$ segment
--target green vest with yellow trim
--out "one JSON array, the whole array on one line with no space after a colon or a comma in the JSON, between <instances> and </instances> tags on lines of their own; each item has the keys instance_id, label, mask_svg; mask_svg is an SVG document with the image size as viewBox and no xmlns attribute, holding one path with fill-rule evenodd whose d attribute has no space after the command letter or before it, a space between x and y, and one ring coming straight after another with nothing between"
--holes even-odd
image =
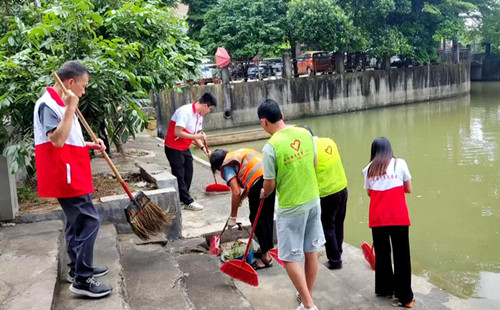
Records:
<instances>
[{"instance_id":1,"label":"green vest with yellow trim","mask_svg":"<svg viewBox=\"0 0 500 310\"><path fill-rule=\"evenodd\" d=\"M320 197L325 197L343 190L347 185L347 180L343 166L336 143L332 139L326 138L318 138L314 140L316 148L318 163L315 169L317 178Z\"/></svg>"},{"instance_id":2,"label":"green vest with yellow trim","mask_svg":"<svg viewBox=\"0 0 500 310\"><path fill-rule=\"evenodd\" d=\"M278 194L280 208L284 209L294 207L305 203L319 197L318 189L314 165L314 147L312 138L308 131L302 128L294 127L288 127L273 134L268 142L273 146L276 154L276 165L277 169L276 186Z\"/></svg>"}]
</instances>

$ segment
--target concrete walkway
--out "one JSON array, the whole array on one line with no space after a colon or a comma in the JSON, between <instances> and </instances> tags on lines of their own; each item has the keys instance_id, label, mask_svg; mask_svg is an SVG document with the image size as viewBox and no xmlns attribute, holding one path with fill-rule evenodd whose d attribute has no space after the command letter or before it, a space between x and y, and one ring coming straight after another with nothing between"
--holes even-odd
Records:
<instances>
[{"instance_id":1,"label":"concrete walkway","mask_svg":"<svg viewBox=\"0 0 500 310\"><path fill-rule=\"evenodd\" d=\"M374 274L365 260L360 249L346 244L343 256L344 262L344 269L331 271L321 264L327 259L323 252L320 253L320 265L317 284L315 288L315 299L320 309L391 309L393 301L385 298L377 298L374 294ZM194 175L191 191L192 196L205 207L202 211L182 211L183 238L197 238L209 235L222 229L226 220L229 215L231 198L229 193L215 194L207 194L204 190L207 185L214 182L213 177L206 158L195 158L194 167ZM295 309L297 305L294 295L295 291L284 269L277 265L272 268L259 271L260 286L256 288L235 280L235 285L250 303L254 309ZM464 301L445 292L429 283L423 278L414 276L412 284L417 300L414 309L474 309L471 305ZM138 134L135 141L125 145L138 150L147 150L155 154L138 160L150 164L157 164L169 170L169 165L165 155L162 141L145 133ZM248 214L250 209L246 200L239 210L238 219L245 225L249 226ZM213 274L213 265L200 260L198 265L200 269L207 268L206 273ZM229 304L222 309L230 309ZM218 180L222 182L219 175Z\"/></svg>"},{"instance_id":2,"label":"concrete walkway","mask_svg":"<svg viewBox=\"0 0 500 310\"><path fill-rule=\"evenodd\" d=\"M67 271L61 221L50 221L28 224L18 224L13 227L0 227L0 309L157 309L257 309L295 309L298 305L295 296L295 290L284 269L277 264L271 268L258 271L259 287L253 287L232 279L218 270L222 263L219 258L208 253L206 238L220 231L229 215L230 193L211 195L204 192L205 185L213 183L213 175L206 165L197 161L194 166L195 174L191 190L193 196L206 208L197 212L182 210L182 238L169 242L161 238L145 243L133 235L118 235L113 225L102 225L96 244L95 263L109 265L110 273L101 280L114 286L111 297L99 300L80 299L68 293L68 284L64 281ZM393 299L381 298L374 296L374 274L364 259L359 248L344 244L344 269L331 271L321 264L326 260L324 252L320 252L320 265L314 295L315 302L320 309L392 309ZM422 277L413 276L412 283L416 300L414 309L476 309L471 304L449 294L429 283ZM138 169L133 161L141 165L155 165L169 169L168 162L163 152L163 143L143 132L135 140L126 144L127 149L148 150L149 156L132 156L131 160L117 159L118 169L124 174ZM95 158L92 163L94 173L112 173L102 158ZM248 227L248 205L240 207L239 218ZM233 230L227 234L226 239L233 239L245 232ZM481 309L495 309L488 307L477 307Z\"/></svg>"}]
</instances>

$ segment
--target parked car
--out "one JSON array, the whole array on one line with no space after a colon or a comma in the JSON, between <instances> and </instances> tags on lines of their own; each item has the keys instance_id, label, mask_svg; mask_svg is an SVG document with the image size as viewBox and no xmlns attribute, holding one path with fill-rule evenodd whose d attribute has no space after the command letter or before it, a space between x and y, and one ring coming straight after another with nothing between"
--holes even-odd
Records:
<instances>
[{"instance_id":1,"label":"parked car","mask_svg":"<svg viewBox=\"0 0 500 310\"><path fill-rule=\"evenodd\" d=\"M310 76L320 72L329 72L333 71L332 62L332 58L329 52L321 51L310 51L312 52L307 52L298 57L297 59L298 75L304 74L308 74Z\"/></svg>"},{"instance_id":2,"label":"parked car","mask_svg":"<svg viewBox=\"0 0 500 310\"><path fill-rule=\"evenodd\" d=\"M420 64L416 61L408 57L394 56L390 58L391 67L395 67L399 68L408 67L419 66Z\"/></svg>"},{"instance_id":3,"label":"parked car","mask_svg":"<svg viewBox=\"0 0 500 310\"><path fill-rule=\"evenodd\" d=\"M264 58L261 63L269 66L269 76L281 76L282 74L283 68L283 64L281 59L279 58Z\"/></svg>"},{"instance_id":4,"label":"parked car","mask_svg":"<svg viewBox=\"0 0 500 310\"><path fill-rule=\"evenodd\" d=\"M262 63L258 65L258 67L254 65L251 65L248 70L248 78L251 79L258 79L259 77L259 71L262 78L266 78L270 76L270 71L271 73L270 67L269 65Z\"/></svg>"},{"instance_id":5,"label":"parked car","mask_svg":"<svg viewBox=\"0 0 500 310\"><path fill-rule=\"evenodd\" d=\"M212 60L208 59L202 59L202 63L201 76L199 82L199 83L203 85L209 83L213 83L214 81L214 71L217 70L216 65Z\"/></svg>"},{"instance_id":6,"label":"parked car","mask_svg":"<svg viewBox=\"0 0 500 310\"><path fill-rule=\"evenodd\" d=\"M235 81L240 79L244 79L246 81L248 78L248 68L249 64L244 62L235 62L237 63L232 63L229 68L231 79L231 80Z\"/></svg>"}]
</instances>

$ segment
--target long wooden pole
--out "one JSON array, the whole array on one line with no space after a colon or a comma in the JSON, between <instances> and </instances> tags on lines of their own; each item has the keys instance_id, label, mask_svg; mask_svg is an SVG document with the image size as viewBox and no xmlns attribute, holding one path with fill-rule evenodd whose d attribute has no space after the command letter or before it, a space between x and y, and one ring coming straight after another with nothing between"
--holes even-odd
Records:
<instances>
[{"instance_id":1,"label":"long wooden pole","mask_svg":"<svg viewBox=\"0 0 500 310\"><path fill-rule=\"evenodd\" d=\"M105 151L101 150L101 153L105 159L120 183L124 189L131 200L134 200L134 197L130 190L123 179L113 163ZM91 128L81 113L77 106L76 111L77 115L83 125L91 137L92 141L98 145L98 140L96 136ZM67 90L62 82L56 72L53 72L53 76L56 82L62 90L64 94L67 94Z\"/></svg>"}]
</instances>

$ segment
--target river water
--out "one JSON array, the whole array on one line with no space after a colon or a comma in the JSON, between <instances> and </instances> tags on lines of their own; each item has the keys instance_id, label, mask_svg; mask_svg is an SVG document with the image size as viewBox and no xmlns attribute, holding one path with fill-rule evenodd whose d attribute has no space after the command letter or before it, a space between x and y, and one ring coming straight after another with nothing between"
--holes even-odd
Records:
<instances>
[{"instance_id":1,"label":"river water","mask_svg":"<svg viewBox=\"0 0 500 310\"><path fill-rule=\"evenodd\" d=\"M341 114L287 121L288 124L307 124L317 136L333 138L338 145L348 180L349 195L347 216L345 222L345 242L358 246L364 241L371 242L371 232L368 226L368 214L369 198L363 188L362 169L369 161L371 143L375 137L386 136L391 142L395 155L406 160L412 175L413 192L407 198L412 224L410 228L410 241L413 273L425 277L430 282L461 298L484 298L497 304L500 300L500 98L500 83L472 83L470 95L452 99ZM224 146L230 150L245 146L261 150L266 140ZM256 125L250 128L259 128L256 115Z\"/></svg>"}]
</instances>

